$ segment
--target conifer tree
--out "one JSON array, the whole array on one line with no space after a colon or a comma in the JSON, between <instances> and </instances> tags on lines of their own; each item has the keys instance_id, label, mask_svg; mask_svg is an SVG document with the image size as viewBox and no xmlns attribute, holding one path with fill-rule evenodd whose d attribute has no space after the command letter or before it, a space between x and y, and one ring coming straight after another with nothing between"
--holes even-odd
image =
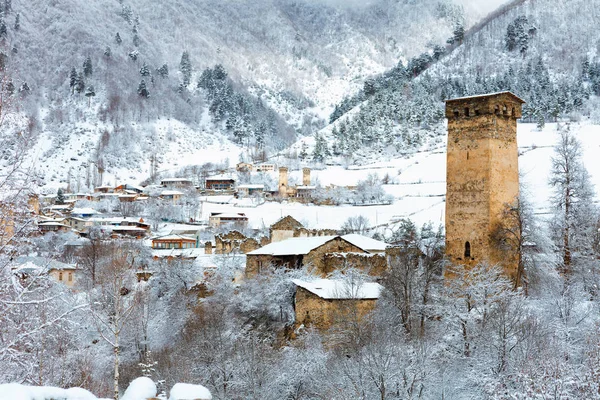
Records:
<instances>
[{"instance_id":1,"label":"conifer tree","mask_svg":"<svg viewBox=\"0 0 600 400\"><path fill-rule=\"evenodd\" d=\"M9 80L8 84L7 82L7 86L6 90L9 96L12 96L14 94L15 88L14 84L12 80Z\"/></svg>"},{"instance_id":2,"label":"conifer tree","mask_svg":"<svg viewBox=\"0 0 600 400\"><path fill-rule=\"evenodd\" d=\"M69 79L69 85L71 89L71 93L73 94L77 84L78 77L76 69L73 67L70 72Z\"/></svg>"},{"instance_id":3,"label":"conifer tree","mask_svg":"<svg viewBox=\"0 0 600 400\"><path fill-rule=\"evenodd\" d=\"M87 56L83 64L83 70L84 76L88 77L92 75L93 71L92 65L92 61L90 56Z\"/></svg>"},{"instance_id":4,"label":"conifer tree","mask_svg":"<svg viewBox=\"0 0 600 400\"><path fill-rule=\"evenodd\" d=\"M146 83L144 79L142 79L138 87L137 92L140 97L144 98L148 98L150 95L149 91L148 91Z\"/></svg>"},{"instance_id":5,"label":"conifer tree","mask_svg":"<svg viewBox=\"0 0 600 400\"><path fill-rule=\"evenodd\" d=\"M80 94L81 93L85 90L85 80L83 75L84 74L80 72L77 76L77 79L75 87L76 92Z\"/></svg>"},{"instance_id":6,"label":"conifer tree","mask_svg":"<svg viewBox=\"0 0 600 400\"><path fill-rule=\"evenodd\" d=\"M190 59L188 51L184 51L182 55L179 68L183 78L183 84L184 86L188 86L190 84L192 68Z\"/></svg>"},{"instance_id":7,"label":"conifer tree","mask_svg":"<svg viewBox=\"0 0 600 400\"><path fill-rule=\"evenodd\" d=\"M167 78L169 74L168 64L164 64L159 68L157 70L158 75L162 77L163 78Z\"/></svg>"},{"instance_id":8,"label":"conifer tree","mask_svg":"<svg viewBox=\"0 0 600 400\"><path fill-rule=\"evenodd\" d=\"M140 69L140 75L144 77L150 76L150 69L146 62L145 61Z\"/></svg>"},{"instance_id":9,"label":"conifer tree","mask_svg":"<svg viewBox=\"0 0 600 400\"><path fill-rule=\"evenodd\" d=\"M6 38L7 34L7 27L5 22L3 18L1 21L0 19L0 38Z\"/></svg>"},{"instance_id":10,"label":"conifer tree","mask_svg":"<svg viewBox=\"0 0 600 400\"><path fill-rule=\"evenodd\" d=\"M64 193L62 188L59 188L57 192L56 200L56 204L61 205L65 203L65 198Z\"/></svg>"},{"instance_id":11,"label":"conifer tree","mask_svg":"<svg viewBox=\"0 0 600 400\"><path fill-rule=\"evenodd\" d=\"M24 82L19 89L19 91L22 95L26 95L30 90L29 86L28 86L27 82Z\"/></svg>"},{"instance_id":12,"label":"conifer tree","mask_svg":"<svg viewBox=\"0 0 600 400\"><path fill-rule=\"evenodd\" d=\"M122 42L122 40L119 33L117 32L115 36L115 41L117 45L120 45Z\"/></svg>"},{"instance_id":13,"label":"conifer tree","mask_svg":"<svg viewBox=\"0 0 600 400\"><path fill-rule=\"evenodd\" d=\"M110 58L112 55L112 51L110 47L108 46L107 46L104 51L104 55L105 57Z\"/></svg>"},{"instance_id":14,"label":"conifer tree","mask_svg":"<svg viewBox=\"0 0 600 400\"><path fill-rule=\"evenodd\" d=\"M20 28L20 13L17 13L15 17L14 28L15 31L18 31Z\"/></svg>"},{"instance_id":15,"label":"conifer tree","mask_svg":"<svg viewBox=\"0 0 600 400\"><path fill-rule=\"evenodd\" d=\"M93 85L89 85L91 86L88 86L85 92L85 96L88 97L88 106L92 105L91 104L91 97L94 97L96 94Z\"/></svg>"},{"instance_id":16,"label":"conifer tree","mask_svg":"<svg viewBox=\"0 0 600 400\"><path fill-rule=\"evenodd\" d=\"M137 27L135 24L133 27L133 44L135 47L139 47L140 43L140 39L138 33Z\"/></svg>"}]
</instances>

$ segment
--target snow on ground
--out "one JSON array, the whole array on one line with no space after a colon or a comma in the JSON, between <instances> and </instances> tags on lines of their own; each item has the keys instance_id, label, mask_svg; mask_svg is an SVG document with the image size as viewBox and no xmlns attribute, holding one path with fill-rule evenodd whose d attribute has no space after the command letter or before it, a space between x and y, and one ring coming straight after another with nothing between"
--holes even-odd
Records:
<instances>
[{"instance_id":1,"label":"snow on ground","mask_svg":"<svg viewBox=\"0 0 600 400\"><path fill-rule=\"evenodd\" d=\"M283 216L290 215L303 223L308 227L338 229L349 217L362 215L368 218L371 225L382 225L404 218L410 218L419 226L430 221L435 225L444 223L446 180L446 158L445 147L440 147L430 151L418 152L411 156L359 167L344 168L336 165L323 170L311 170L312 184L318 183L324 187L331 184L340 185L355 185L373 172L382 178L387 174L394 184L384 185L386 192L394 196L395 200L392 205L362 206L324 206L306 205L290 202L268 202L257 207L245 207L241 204L235 205L233 200L226 204L203 203L202 218L207 219L211 212L244 212L249 218L249 223L252 228L266 228ZM551 192L548 182L554 145L558 139L557 124L549 124L541 131L536 128L535 124L519 124L518 128L519 164L523 186L532 201L537 212L542 214L548 212L548 202ZM571 130L581 142L584 151L583 159L597 190L600 190L600 126L583 123L578 125L572 125ZM290 171L290 182L301 182L302 171Z\"/></svg>"}]
</instances>

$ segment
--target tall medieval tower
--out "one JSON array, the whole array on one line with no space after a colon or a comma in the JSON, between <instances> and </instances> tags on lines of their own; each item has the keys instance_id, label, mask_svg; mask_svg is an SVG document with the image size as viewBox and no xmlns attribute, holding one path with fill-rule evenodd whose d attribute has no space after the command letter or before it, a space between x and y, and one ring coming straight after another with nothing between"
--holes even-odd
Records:
<instances>
[{"instance_id":1,"label":"tall medieval tower","mask_svg":"<svg viewBox=\"0 0 600 400\"><path fill-rule=\"evenodd\" d=\"M525 102L510 92L499 93L448 100L446 104L446 116L448 121L447 172L447 187L445 225L446 231L446 255L450 263L469 267L482 262L502 265L506 274L516 281L518 264L518 254L508 254L493 243L492 234L497 227L507 206L516 203L519 193L518 151L516 138L517 128L517 119L521 117L521 106Z\"/></svg>"}]
</instances>

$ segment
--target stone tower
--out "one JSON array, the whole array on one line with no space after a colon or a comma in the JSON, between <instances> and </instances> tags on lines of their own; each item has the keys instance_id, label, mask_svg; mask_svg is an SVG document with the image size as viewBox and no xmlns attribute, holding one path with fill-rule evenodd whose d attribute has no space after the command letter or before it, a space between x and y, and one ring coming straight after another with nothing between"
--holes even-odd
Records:
<instances>
[{"instance_id":1,"label":"stone tower","mask_svg":"<svg viewBox=\"0 0 600 400\"><path fill-rule=\"evenodd\" d=\"M310 186L311 182L311 176L310 178L311 173L311 169L309 168L304 168L302 169L303 173L303 186Z\"/></svg>"},{"instance_id":2,"label":"stone tower","mask_svg":"<svg viewBox=\"0 0 600 400\"><path fill-rule=\"evenodd\" d=\"M507 206L514 204L519 194L518 150L516 138L517 128L517 119L521 117L521 106L525 102L510 92L499 93L448 100L446 104L446 116L448 122L447 173L447 187L445 225L446 231L446 255L450 263L469 267L481 262L500 264L511 279L517 280L518 254L508 254L493 243L491 236Z\"/></svg>"},{"instance_id":3,"label":"stone tower","mask_svg":"<svg viewBox=\"0 0 600 400\"><path fill-rule=\"evenodd\" d=\"M283 198L287 198L288 196L288 168L286 167L280 167L279 170L279 196Z\"/></svg>"}]
</instances>

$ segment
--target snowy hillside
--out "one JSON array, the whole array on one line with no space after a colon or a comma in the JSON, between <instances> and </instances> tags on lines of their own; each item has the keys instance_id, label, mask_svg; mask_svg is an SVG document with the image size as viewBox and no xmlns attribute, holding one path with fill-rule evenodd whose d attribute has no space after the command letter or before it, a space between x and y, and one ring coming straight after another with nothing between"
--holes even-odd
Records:
<instances>
[{"instance_id":1,"label":"snowy hillside","mask_svg":"<svg viewBox=\"0 0 600 400\"><path fill-rule=\"evenodd\" d=\"M204 219L212 212L245 212L249 217L251 226L257 228L267 227L283 216L290 215L310 227L338 229L349 217L361 215L369 219L370 226L380 226L379 230L385 233L385 228L394 228L394 222L404 218L410 218L419 226L429 222L435 225L444 224L446 181L446 155L444 142L438 148L417 152L410 156L348 169L337 167L311 171L312 182L325 186L333 184L354 186L370 174L376 174L381 179L388 175L392 184L384 185L385 191L395 197L392 205L358 206L346 206L334 207L270 202L258 207L244 207L242 203L230 198L231 204L204 203L202 210ZM527 198L533 203L536 213L543 215L548 214L548 200L551 194L551 189L548 183L551 160L558 137L557 124L549 124L542 130L538 130L536 124L518 124L519 168L522 176L521 182ZM600 190L600 173L598 169L598 151L600 151L600 126L585 122L580 124L572 124L571 130L582 143L584 151L584 160L596 188ZM293 171L290 175L290 180L301 181L301 171ZM595 198L600 199L600 191Z\"/></svg>"},{"instance_id":2,"label":"snowy hillside","mask_svg":"<svg viewBox=\"0 0 600 400\"><path fill-rule=\"evenodd\" d=\"M60 185L82 185L73 181L86 165L99 164L107 179L147 178L150 158L164 155L149 151L149 146L161 153L178 153L177 147L199 160L216 158L211 142L220 143L223 137L244 146L249 153L278 150L294 142L297 134L306 135L322 127L334 105L363 86L364 80L445 41L457 24L472 25L501 2L497 0L485 7L462 6L460 1L397 2L386 0L363 2L265 0L257 1L179 0L167 3L136 0L112 1L102 5L78 0L55 2L14 0L3 5L4 46L0 51L7 68L7 92L14 93L14 104L27 120L25 124L32 133L31 156L40 167L38 174L41 185L55 188ZM198 85L207 69L222 64L227 77L215 92ZM166 154L160 161L159 170L177 167ZM164 119L174 126L167 140L159 132L165 126ZM56 166L47 162L49 157L57 161Z\"/></svg>"}]
</instances>

